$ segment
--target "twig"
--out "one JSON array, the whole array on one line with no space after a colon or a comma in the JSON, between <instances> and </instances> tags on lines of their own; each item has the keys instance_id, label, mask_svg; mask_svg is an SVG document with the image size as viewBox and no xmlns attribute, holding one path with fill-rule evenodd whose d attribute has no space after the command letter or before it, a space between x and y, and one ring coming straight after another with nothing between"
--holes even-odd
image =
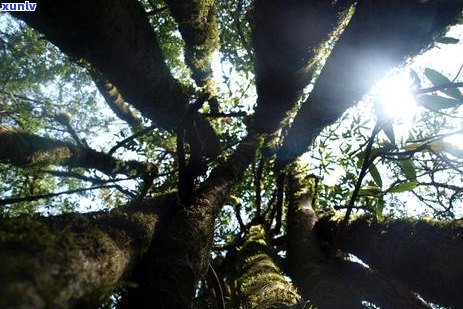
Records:
<instances>
[{"instance_id":1,"label":"twig","mask_svg":"<svg viewBox=\"0 0 463 309\"><path fill-rule=\"evenodd\" d=\"M262 177L265 161L263 158L261 158L258 165L256 170L255 171L254 181L255 191L255 195L256 213L256 217L261 217L261 202L262 198L261 194L262 188L261 184L262 180Z\"/></svg>"},{"instance_id":2,"label":"twig","mask_svg":"<svg viewBox=\"0 0 463 309\"><path fill-rule=\"evenodd\" d=\"M348 205L347 208L346 213L340 225L340 232L346 227L353 209L356 200L360 191L363 180L367 173L368 168L375 158L370 158L371 153L376 135L380 132L381 128L377 123L373 129L373 130L365 151L365 156L359 175L358 179Z\"/></svg>"},{"instance_id":3,"label":"twig","mask_svg":"<svg viewBox=\"0 0 463 309\"><path fill-rule=\"evenodd\" d=\"M458 88L463 87L463 82L456 82L458 83L450 82L452 83L448 83L440 85L427 88L423 88L417 89L412 92L415 94L421 94L438 91L451 88Z\"/></svg>"},{"instance_id":4,"label":"twig","mask_svg":"<svg viewBox=\"0 0 463 309\"><path fill-rule=\"evenodd\" d=\"M150 125L152 126L146 127L140 131L139 131L128 137L119 142L109 150L108 155L110 155L110 156L118 149L123 146L130 141L131 141L148 133L157 127L154 125Z\"/></svg>"},{"instance_id":5,"label":"twig","mask_svg":"<svg viewBox=\"0 0 463 309\"><path fill-rule=\"evenodd\" d=\"M43 170L38 170L38 172L42 173L46 173L54 176L61 177L75 178L78 179L95 184L100 184L113 183L121 181L130 180L131 178L103 180L99 178L91 177L79 174L80 173L65 171Z\"/></svg>"},{"instance_id":6,"label":"twig","mask_svg":"<svg viewBox=\"0 0 463 309\"><path fill-rule=\"evenodd\" d=\"M241 216L241 211L240 213L241 207L241 203L240 205L239 203L235 205L234 208L235 215L240 227L240 231L243 232L247 231L246 230L246 225L245 225Z\"/></svg>"},{"instance_id":7,"label":"twig","mask_svg":"<svg viewBox=\"0 0 463 309\"><path fill-rule=\"evenodd\" d=\"M212 265L210 264L209 264L207 273L210 281L211 281L214 290L217 298L217 304L219 309L225 309L225 301L224 297L223 292L219 278Z\"/></svg>"},{"instance_id":8,"label":"twig","mask_svg":"<svg viewBox=\"0 0 463 309\"><path fill-rule=\"evenodd\" d=\"M151 10L146 12L146 16L148 16L148 17L156 15L162 13L167 12L169 10L168 6L166 6L156 9Z\"/></svg>"},{"instance_id":9,"label":"twig","mask_svg":"<svg viewBox=\"0 0 463 309\"><path fill-rule=\"evenodd\" d=\"M463 69L463 64L459 67L459 71L458 69L457 73L452 81L453 82L455 82L458 78Z\"/></svg>"},{"instance_id":10,"label":"twig","mask_svg":"<svg viewBox=\"0 0 463 309\"><path fill-rule=\"evenodd\" d=\"M275 235L279 234L282 224L283 207L284 197L284 188L286 176L284 173L280 173L277 178L277 201L275 206L276 212L275 223L276 221L275 226L271 234Z\"/></svg>"},{"instance_id":11,"label":"twig","mask_svg":"<svg viewBox=\"0 0 463 309\"><path fill-rule=\"evenodd\" d=\"M108 185L102 185L100 186L94 186L94 187L78 189L59 192L55 193L51 193L39 195L31 196L20 198L11 198L0 200L0 206L17 203L21 202L25 202L38 200L41 199L54 197L67 194L71 194L84 192L98 189L107 188L116 188L116 186L114 185L106 186Z\"/></svg>"},{"instance_id":12,"label":"twig","mask_svg":"<svg viewBox=\"0 0 463 309\"><path fill-rule=\"evenodd\" d=\"M245 112L232 112L228 113L222 112L218 112L216 113L203 113L202 115L206 116L204 117L215 118L220 118L237 117L243 117L247 116L247 113Z\"/></svg>"},{"instance_id":13,"label":"twig","mask_svg":"<svg viewBox=\"0 0 463 309\"><path fill-rule=\"evenodd\" d=\"M243 30L241 26L240 16L243 6L243 0L239 0L237 7L233 15L234 20L235 24L236 30L243 46L246 51L247 52L250 59L253 59L254 57L252 50L249 45L244 34Z\"/></svg>"}]
</instances>

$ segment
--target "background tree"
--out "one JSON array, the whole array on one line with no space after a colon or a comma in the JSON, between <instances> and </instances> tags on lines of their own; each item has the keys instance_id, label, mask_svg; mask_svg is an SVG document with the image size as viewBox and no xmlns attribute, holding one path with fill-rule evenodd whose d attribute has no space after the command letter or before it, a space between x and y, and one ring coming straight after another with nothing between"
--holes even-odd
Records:
<instances>
[{"instance_id":1,"label":"background tree","mask_svg":"<svg viewBox=\"0 0 463 309\"><path fill-rule=\"evenodd\" d=\"M390 70L435 44L459 42L443 34L462 17L463 2L452 0L430 1L401 0L339 1L262 0L184 1L93 0L75 1L40 0L35 11L0 14L1 111L0 136L1 209L0 232L0 308L94 307L165 308L310 308L428 308L431 303L456 308L462 306L462 230L461 215L463 185L462 150L444 139L461 133L461 102L459 72L453 80L430 68L421 73L413 72L415 98L423 108L407 138L396 137L393 120L377 102L369 106L373 113L349 111ZM413 194L433 218L408 218L397 193ZM336 186L328 183L334 167L343 170ZM296 159L310 148L303 162ZM357 264L353 255L365 261Z\"/></svg>"}]
</instances>

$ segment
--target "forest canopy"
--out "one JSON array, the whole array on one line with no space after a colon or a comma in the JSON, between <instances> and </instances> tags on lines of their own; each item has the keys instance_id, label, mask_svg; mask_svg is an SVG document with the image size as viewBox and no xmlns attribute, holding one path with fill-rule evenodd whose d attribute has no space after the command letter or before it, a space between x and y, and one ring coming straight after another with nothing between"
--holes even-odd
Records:
<instances>
[{"instance_id":1,"label":"forest canopy","mask_svg":"<svg viewBox=\"0 0 463 309\"><path fill-rule=\"evenodd\" d=\"M370 92L379 82L429 49L462 44L447 31L461 26L463 3L457 0L349 0L327 1L277 0L82 0L38 0L35 12L0 12L0 257L0 308L401 308L458 308L462 306L463 258L463 150L463 118L463 63L453 60L453 72L442 72L440 66L407 68L403 85L416 107L408 125L388 111L383 93ZM398 86L389 90L397 109L406 108Z\"/></svg>"}]
</instances>

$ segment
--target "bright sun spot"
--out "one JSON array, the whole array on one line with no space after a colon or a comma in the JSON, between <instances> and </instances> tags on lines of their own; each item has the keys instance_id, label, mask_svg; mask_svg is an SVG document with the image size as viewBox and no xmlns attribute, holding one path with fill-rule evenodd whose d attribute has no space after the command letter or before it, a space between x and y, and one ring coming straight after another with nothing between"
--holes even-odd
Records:
<instances>
[{"instance_id":1,"label":"bright sun spot","mask_svg":"<svg viewBox=\"0 0 463 309\"><path fill-rule=\"evenodd\" d=\"M378 100L381 105L381 109L385 112L386 115L393 118L404 122L411 121L414 115L417 113L418 109L416 102L411 90L412 88L412 82L407 72L402 71L400 72L395 72L385 78L376 85L372 92L373 98Z\"/></svg>"}]
</instances>

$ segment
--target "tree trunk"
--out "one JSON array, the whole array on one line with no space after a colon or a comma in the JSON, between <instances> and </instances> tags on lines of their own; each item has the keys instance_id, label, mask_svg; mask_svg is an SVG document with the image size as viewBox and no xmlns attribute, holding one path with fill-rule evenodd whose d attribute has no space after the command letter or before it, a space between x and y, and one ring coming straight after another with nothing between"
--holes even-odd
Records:
<instances>
[{"instance_id":1,"label":"tree trunk","mask_svg":"<svg viewBox=\"0 0 463 309\"><path fill-rule=\"evenodd\" d=\"M0 308L48 308L97 307L113 290L147 250L153 238L162 233L164 219L170 216L173 208L168 206L176 197L171 194L117 211L106 213L73 214L42 218L5 218L0 221L0 298Z\"/></svg>"},{"instance_id":2,"label":"tree trunk","mask_svg":"<svg viewBox=\"0 0 463 309\"><path fill-rule=\"evenodd\" d=\"M170 221L164 237L155 240L145 258L134 274L134 279L138 284L138 288L130 289L128 295L121 304L121 308L187 308L191 305L197 283L206 272L210 259L210 251L212 244L215 220L220 210L221 205L226 201L232 188L240 181L245 170L255 156L255 152L260 144L260 139L254 134L250 133L240 144L235 151L225 163L215 168L207 179L194 194L190 202L177 212Z\"/></svg>"},{"instance_id":3,"label":"tree trunk","mask_svg":"<svg viewBox=\"0 0 463 309\"><path fill-rule=\"evenodd\" d=\"M460 290L463 285L463 268L461 262L463 258L463 227L461 222L443 222L407 219L386 220L379 222L367 217L359 217L350 221L339 242L340 248L359 257L373 268L387 275L404 283L427 300L443 305L455 308L463 307L463 295ZM321 225L321 229L325 235L331 235L336 229L338 222L334 220L325 220Z\"/></svg>"}]
</instances>

